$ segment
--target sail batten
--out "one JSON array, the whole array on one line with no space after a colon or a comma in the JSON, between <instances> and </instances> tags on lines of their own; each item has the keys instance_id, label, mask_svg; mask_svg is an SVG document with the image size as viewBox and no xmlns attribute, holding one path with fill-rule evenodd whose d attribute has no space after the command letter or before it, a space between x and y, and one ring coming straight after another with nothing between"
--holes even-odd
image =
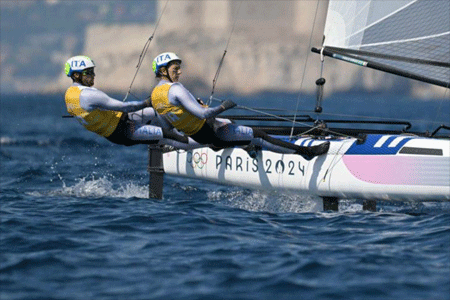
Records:
<instances>
[{"instance_id":1,"label":"sail batten","mask_svg":"<svg viewBox=\"0 0 450 300\"><path fill-rule=\"evenodd\" d=\"M424 40L431 39L444 36L446 35L450 35L450 31L448 31L443 33L422 37L420 37L402 40L398 40L390 41L375 43L368 44L354 45L349 45L348 48L360 48L378 46L400 43L414 42Z\"/></svg>"},{"instance_id":2,"label":"sail batten","mask_svg":"<svg viewBox=\"0 0 450 300\"><path fill-rule=\"evenodd\" d=\"M398 9L391 13L387 15L382 18L377 20L372 23L369 24L363 28L346 37L348 40L352 37L365 31L378 24L393 16L404 9L416 2L418 0L415 0ZM369 1L368 6L370 3ZM362 8L365 9L365 8L366 7Z\"/></svg>"},{"instance_id":3,"label":"sail batten","mask_svg":"<svg viewBox=\"0 0 450 300\"><path fill-rule=\"evenodd\" d=\"M376 64L387 65L403 74L411 74L410 78L426 78L425 82L438 82L447 88L450 84L450 17L450 2L445 0L330 0L324 33L325 37L323 47L331 50L336 48L341 56L351 52L352 58L368 60Z\"/></svg>"}]
</instances>

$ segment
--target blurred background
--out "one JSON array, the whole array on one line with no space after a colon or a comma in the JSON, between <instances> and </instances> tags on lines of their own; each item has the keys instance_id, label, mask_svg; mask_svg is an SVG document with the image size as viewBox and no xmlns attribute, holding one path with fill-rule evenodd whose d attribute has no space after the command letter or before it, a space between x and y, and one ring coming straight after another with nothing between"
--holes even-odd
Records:
<instances>
[{"instance_id":1,"label":"blurred background","mask_svg":"<svg viewBox=\"0 0 450 300\"><path fill-rule=\"evenodd\" d=\"M151 70L151 62L158 53L167 51L176 52L183 60L183 76L181 80L195 95L209 95L213 79L226 48L227 52L215 92L249 95L264 92L280 92L313 94L315 90L315 80L320 77L320 56L310 52L310 46L321 47L327 0L313 1L154 1L132 0L127 1L35 0L1 0L1 94L52 94L63 93L72 82L63 73L64 62L71 56L83 54L91 57L96 62L96 87L110 93L125 94L132 81L140 55L145 44L155 30L156 22L161 18L140 70L132 87L132 92L148 95L154 84L154 76ZM391 92L422 99L433 99L445 97L443 89L391 75L358 67L330 59L326 59L323 76L327 79L326 90L327 95L339 92Z\"/></svg>"}]
</instances>

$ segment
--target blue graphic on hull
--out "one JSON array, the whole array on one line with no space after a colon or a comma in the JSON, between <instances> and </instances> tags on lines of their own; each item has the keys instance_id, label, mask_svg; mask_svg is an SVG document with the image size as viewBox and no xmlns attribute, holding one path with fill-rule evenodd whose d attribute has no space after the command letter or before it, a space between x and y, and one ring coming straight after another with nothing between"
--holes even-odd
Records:
<instances>
[{"instance_id":1,"label":"blue graphic on hull","mask_svg":"<svg viewBox=\"0 0 450 300\"><path fill-rule=\"evenodd\" d=\"M351 147L347 150L346 155L395 155L412 137L396 135L368 135L364 143L359 144L355 141Z\"/></svg>"},{"instance_id":2,"label":"blue graphic on hull","mask_svg":"<svg viewBox=\"0 0 450 300\"><path fill-rule=\"evenodd\" d=\"M369 134L368 134L363 144L357 144L356 140L344 155L393 155L397 154L400 150L407 142L416 137L397 135ZM315 139L311 138L304 138L299 145L308 147L312 145ZM297 140L293 139L290 139L286 136L273 136L275 137L288 142L294 143Z\"/></svg>"}]
</instances>

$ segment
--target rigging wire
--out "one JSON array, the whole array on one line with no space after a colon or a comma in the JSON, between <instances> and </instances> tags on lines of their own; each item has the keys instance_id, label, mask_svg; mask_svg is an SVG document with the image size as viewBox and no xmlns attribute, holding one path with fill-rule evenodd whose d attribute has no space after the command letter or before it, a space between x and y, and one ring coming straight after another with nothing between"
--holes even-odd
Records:
<instances>
[{"instance_id":1,"label":"rigging wire","mask_svg":"<svg viewBox=\"0 0 450 300\"><path fill-rule=\"evenodd\" d=\"M326 115L340 117L350 117L355 118L366 119L370 120L370 119L374 120L393 121L401 121L419 123L427 123L430 121L421 119L414 120L410 119L405 119L382 117L378 117L359 115L344 114L328 113L322 113L322 115ZM435 121L431 123L438 123L440 122ZM305 112L309 112L307 111L302 111Z\"/></svg>"},{"instance_id":2,"label":"rigging wire","mask_svg":"<svg viewBox=\"0 0 450 300\"><path fill-rule=\"evenodd\" d=\"M289 119L266 112L272 110L268 108L254 108L238 105L236 108L258 113L269 116L282 121L292 122L291 132L289 138L293 137L294 127L297 123L306 127L311 127L308 130L297 135L297 136L308 133L316 128L320 128L320 124L316 125L312 125L300 122L296 120L298 111L299 112L315 113L315 112L303 110L299 111L298 109L301 95L299 95L297 99L296 108L294 112L294 119ZM236 17L233 24L232 30L228 39L226 47L213 81L213 87L208 103L209 106L213 100L222 102L224 100L214 97L214 92L217 81L228 47L236 22ZM303 70L300 86L300 90L302 89L304 80L306 73L306 68L309 57L309 50L311 47L313 35L315 28L320 2L320 0L317 0L316 8L310 36L308 50ZM395 120L397 121L400 119L384 118L356 115L335 114L327 113L323 113L323 115L338 116L355 117L363 119L374 119ZM327 129L328 132L337 135L344 137L351 137L350 135L346 135ZM324 63L323 65L324 57L321 53L321 62L320 73L322 77ZM271 111L284 111L281 109L274 109ZM414 122L426 122L423 120L417 120ZM399 120L401 121L410 121L412 120ZM287 112L291 110L283 110ZM240 9L241 2L239 6ZM436 121L432 123L437 123Z\"/></svg>"},{"instance_id":3,"label":"rigging wire","mask_svg":"<svg viewBox=\"0 0 450 300\"><path fill-rule=\"evenodd\" d=\"M229 36L224 52L221 59L217 70L213 79L213 84L211 94L209 99L207 103L208 107L210 105L212 100L215 88L224 60L232 35L234 31L235 26L238 18L237 17L239 14L240 9L242 2L243 1L239 1L239 5L237 9L237 13L235 16L233 23L232 29Z\"/></svg>"},{"instance_id":4,"label":"rigging wire","mask_svg":"<svg viewBox=\"0 0 450 300\"><path fill-rule=\"evenodd\" d=\"M446 99L449 88L449 86L447 86L447 89L446 87L444 93L443 97L439 103L439 108L437 109L435 117L433 123L440 123L436 121L439 117L441 115L441 111L442 105L444 101L444 99Z\"/></svg>"},{"instance_id":5,"label":"rigging wire","mask_svg":"<svg viewBox=\"0 0 450 300\"><path fill-rule=\"evenodd\" d=\"M209 99L207 103L208 106L211 105L212 100L223 102L224 101L218 98L214 98L214 92L215 88L225 56L237 21L237 16L240 10L241 5L243 1L240 1L236 16L234 20L232 29L225 48L224 52L213 80L213 85L211 94ZM296 121L296 115L292 121L292 119L288 119L272 114L265 112L261 108L257 109L244 106L238 104L236 108L238 108L259 113L279 119L279 120L292 122L292 127L291 131L290 138L292 138L294 127L295 124L299 124L308 127L312 128L306 132L308 132L320 126L314 126L304 123ZM308 49L310 49L312 41L312 36L315 26L318 9L319 3L320 0L317 0L317 4L311 33L309 43ZM300 90L302 87L303 83L306 72L306 65L308 60L309 54L309 50L307 53L307 57L305 61L305 65L303 71ZM300 94L297 101L296 112L297 113L298 106L300 98ZM343 135L336 132L335 135Z\"/></svg>"},{"instance_id":6,"label":"rigging wire","mask_svg":"<svg viewBox=\"0 0 450 300\"><path fill-rule=\"evenodd\" d=\"M253 108L241 105L237 105L235 108L249 111L254 112L272 117L277 120L281 122L285 121L286 122L295 123L295 125L301 125L305 127L309 127L309 129L296 135L297 136L305 135L314 130L320 128L320 124L318 125L313 125L290 119L277 115L266 112L264 111L280 111L291 112L291 110L280 109L260 108ZM376 117L359 115L344 114L326 113L321 114L324 115L340 117L349 117L363 119L371 120L392 121L398 121L420 123L430 123L426 120L418 120L391 118ZM354 136L342 134L343 133L336 132L328 128L327 127L327 132L339 136L348 138L349 137L354 137ZM298 113L300 112L305 113L315 113L314 111L306 110L300 110L296 112ZM217 98L211 99L218 102L223 102L224 100ZM436 121L432 123L439 124Z\"/></svg>"},{"instance_id":7,"label":"rigging wire","mask_svg":"<svg viewBox=\"0 0 450 300\"><path fill-rule=\"evenodd\" d=\"M241 0L238 7L236 16L234 20L232 29L229 37L222 57L215 75L213 81L213 85L210 97L207 103L208 106L211 105L212 100L223 102L224 101L218 98L214 98L214 92L224 59L237 21L237 16L239 13L242 2ZM283 118L283 117L268 113L262 110L269 110L261 108L257 109L239 105L235 108L238 108L250 111L259 113L279 119L279 120L292 122L292 128L290 138L292 138L294 126L295 124L299 124L304 126L311 127L309 131L317 128L317 126L313 126L305 123L299 122L295 120ZM317 13L319 4L319 0L317 0L317 5L311 33L310 38L309 45L308 49L311 48L312 39L312 35L314 30L316 17L317 17ZM304 70L301 83L301 87L302 87L305 75L306 65L309 55L309 50L307 53L307 58L305 62ZM299 99L298 98L297 103L296 111L297 113Z\"/></svg>"},{"instance_id":8,"label":"rigging wire","mask_svg":"<svg viewBox=\"0 0 450 300\"><path fill-rule=\"evenodd\" d=\"M331 113L321 113L321 115L324 115L336 117L341 117L354 118L371 120L394 121L401 121L419 123L429 123L429 120L417 119L414 120L410 119L404 119L384 117L380 117L360 115L347 114ZM251 111L264 114L263 110L264 111L293 112L289 109L267 108L259 108L251 107L252 110ZM296 113L309 113L313 114L316 111L308 110L297 110ZM217 98L213 97L212 100L219 102L223 102L224 100ZM277 115L273 115L273 117L282 121L285 119L280 119ZM441 123L438 121L434 121L431 123L436 124ZM289 122L292 122L292 119L289 119ZM250 109L246 109L248 110L250 111Z\"/></svg>"},{"instance_id":9,"label":"rigging wire","mask_svg":"<svg viewBox=\"0 0 450 300\"><path fill-rule=\"evenodd\" d=\"M316 125L312 125L294 120L282 117L282 116L277 115L265 112L260 109L256 109L248 107L241 105L237 105L236 108L259 113L265 115L275 118L281 121L286 121L291 122L295 124L300 125L307 127L310 127L310 129L302 133L298 134L298 136L305 134L316 129L320 127L320 125L314 126ZM347 135L345 135L341 133L332 131L328 129L328 132L332 133L339 136L346 137L350 137ZM217 98L213 98L213 100L220 101L222 102L222 100Z\"/></svg>"},{"instance_id":10,"label":"rigging wire","mask_svg":"<svg viewBox=\"0 0 450 300\"><path fill-rule=\"evenodd\" d=\"M295 122L295 124L298 124L309 127L313 126L306 123L299 122L294 120L282 117L283 116L276 115L259 110L244 106L240 105L237 105L236 108L240 109L249 110L247 111L257 112L268 116L273 117L281 121Z\"/></svg>"},{"instance_id":11,"label":"rigging wire","mask_svg":"<svg viewBox=\"0 0 450 300\"><path fill-rule=\"evenodd\" d=\"M259 113L265 115L272 117L281 121L286 121L290 122L293 120L291 119L285 118L281 116L265 112L262 108L256 109L241 105L237 105L236 108ZM294 120L295 123L298 124L309 127L313 127L313 126L306 123L299 122ZM212 98L212 100L223 102L223 100L216 98Z\"/></svg>"},{"instance_id":12,"label":"rigging wire","mask_svg":"<svg viewBox=\"0 0 450 300\"><path fill-rule=\"evenodd\" d=\"M311 47L313 34L314 32L316 21L318 11L320 0L317 0L317 3L314 18L310 35L309 44L308 48L307 49L307 54L304 65L302 77L300 85L300 91L302 90L304 79L306 73L306 69L310 51L309 50ZM293 121L290 135L289 139L292 139L293 134L294 130L294 123L296 119L296 116L300 100L300 94L299 94L296 105L294 120Z\"/></svg>"},{"instance_id":13,"label":"rigging wire","mask_svg":"<svg viewBox=\"0 0 450 300\"><path fill-rule=\"evenodd\" d=\"M143 62L145 56L150 44L153 39L160 22L168 4L169 0L166 0L166 2L160 15L155 26L155 28L152 34L146 42L143 48L139 57L138 63L136 67L136 71L130 85L126 95L123 101L124 103L127 99L129 94L131 94L131 89L134 82L141 66Z\"/></svg>"},{"instance_id":14,"label":"rigging wire","mask_svg":"<svg viewBox=\"0 0 450 300\"><path fill-rule=\"evenodd\" d=\"M261 111L250 108L245 106L239 105L235 107L238 108L246 110L260 113L269 116L279 119L281 121L286 121L294 123L291 129L291 133L290 137L291 139L293 135L294 125L301 125L307 127L311 127L308 130L298 134L295 136L299 136L304 135L316 129L320 128L321 124L316 125L312 125L305 123L290 119L279 116ZM345 137L349 137L351 136L347 135L328 129L327 130L328 132L333 134L337 136Z\"/></svg>"}]
</instances>

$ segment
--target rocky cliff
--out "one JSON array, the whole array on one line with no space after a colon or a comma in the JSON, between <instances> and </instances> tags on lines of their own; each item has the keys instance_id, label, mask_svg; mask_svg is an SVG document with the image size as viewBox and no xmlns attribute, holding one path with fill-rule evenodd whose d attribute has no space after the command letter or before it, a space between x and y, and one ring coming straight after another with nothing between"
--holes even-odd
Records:
<instances>
[{"instance_id":1,"label":"rocky cliff","mask_svg":"<svg viewBox=\"0 0 450 300\"><path fill-rule=\"evenodd\" d=\"M125 94L132 82L143 47L155 30L154 25L158 15L163 17L147 52L141 67L132 86L132 92L148 94L154 83L154 75L151 71L152 58L163 51L173 51L183 58L183 71L182 82L197 95L205 96L211 92L212 82L225 48L227 52L217 83L216 93L232 92L246 94L269 90L296 93L313 93L315 89L315 80L321 76L320 56L310 52L310 45L320 47L324 23L327 1L237 1L227 0L205 1L181 1L106 1L89 1L82 7L71 1L57 1L53 3L38 1L1 3L2 8L0 60L1 64L0 79L2 93L62 93L72 81L63 74L63 67L66 60L73 55L85 54L93 58L97 65L96 87L109 92ZM393 91L425 98L441 98L446 95L443 88L439 88L331 59L325 58L323 74L327 81L325 88L327 94L340 91ZM313 38L311 42L309 36L313 30Z\"/></svg>"},{"instance_id":2,"label":"rocky cliff","mask_svg":"<svg viewBox=\"0 0 450 300\"><path fill-rule=\"evenodd\" d=\"M320 56L309 51L309 37L297 35L284 35L269 39L249 36L245 31L232 34L215 92L229 92L248 94L268 90L272 91L313 93L315 89L315 80L320 77L321 62ZM181 30L155 36L151 42L139 72L132 86L132 92L141 93L149 93L154 83L154 76L151 70L152 59L158 54L165 51L176 52L183 60L183 71L182 82L196 94L208 95L211 91L212 82L227 44L230 33L218 30L210 31L205 30L189 31ZM84 54L93 58L97 66L96 86L107 91L125 94L129 87L134 76L139 58L146 42L154 31L153 25L143 25L116 26L94 25L86 30ZM322 76L327 80L326 93L354 90L381 91L386 90L413 94L420 97L441 97L445 94L441 88L435 88L419 83L415 83L399 77L337 61L326 57ZM61 73L57 79L44 85L43 92L62 92L71 81ZM321 45L319 39L311 41L313 46Z\"/></svg>"}]
</instances>

